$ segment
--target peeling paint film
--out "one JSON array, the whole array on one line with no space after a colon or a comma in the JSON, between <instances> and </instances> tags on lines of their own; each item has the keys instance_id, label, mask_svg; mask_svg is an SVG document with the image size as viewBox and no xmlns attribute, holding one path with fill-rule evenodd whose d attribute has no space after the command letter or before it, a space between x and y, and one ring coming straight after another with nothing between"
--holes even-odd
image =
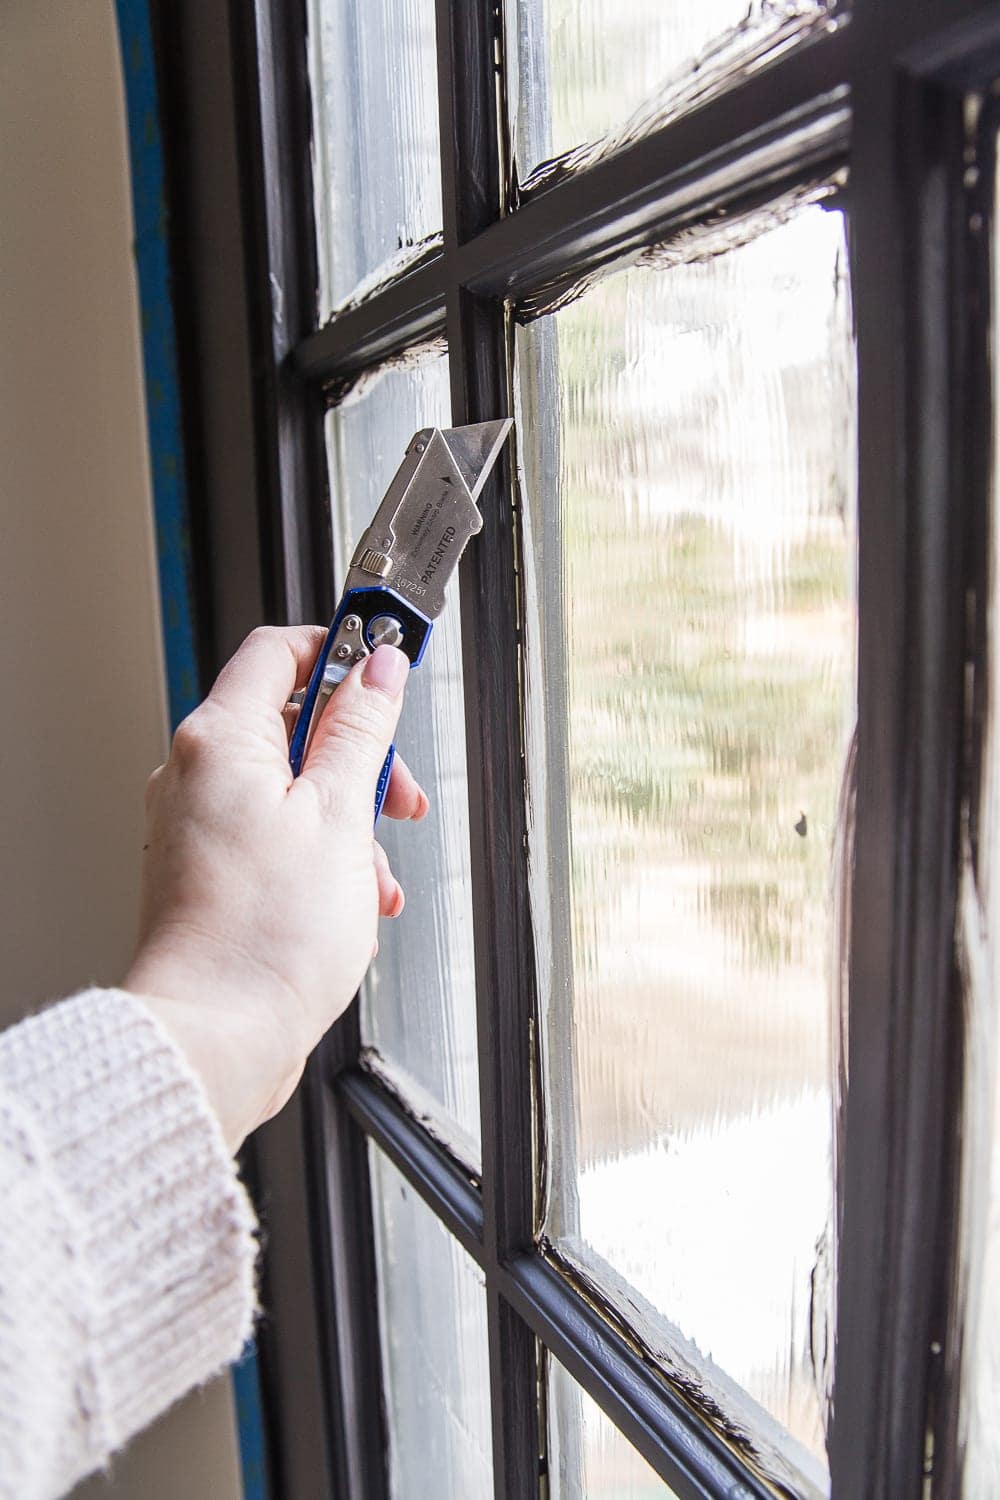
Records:
<instances>
[{"instance_id":1,"label":"peeling paint film","mask_svg":"<svg viewBox=\"0 0 1000 1500\"><path fill-rule=\"evenodd\" d=\"M527 196L616 153L664 125L674 117L733 86L793 46L824 30L838 27L848 7L829 0L625 0L522 0L506 8L507 100L515 175L514 196Z\"/></svg>"},{"instance_id":2,"label":"peeling paint film","mask_svg":"<svg viewBox=\"0 0 1000 1500\"><path fill-rule=\"evenodd\" d=\"M577 299L516 328L515 399L524 532L531 882L544 1016L549 1189L543 1237L621 1313L682 1390L765 1477L799 1496L828 1493L825 1436L834 1294L834 1136L842 1070L835 853L849 854L837 825L856 705L854 355L844 214L831 198L762 209L727 240L711 229L603 278Z\"/></svg>"}]
</instances>

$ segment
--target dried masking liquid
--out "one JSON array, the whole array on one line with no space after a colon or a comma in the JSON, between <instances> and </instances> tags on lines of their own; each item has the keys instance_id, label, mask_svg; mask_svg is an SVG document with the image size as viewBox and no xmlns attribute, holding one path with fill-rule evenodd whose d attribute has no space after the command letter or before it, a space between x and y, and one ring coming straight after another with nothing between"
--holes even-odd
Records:
<instances>
[{"instance_id":1,"label":"dried masking liquid","mask_svg":"<svg viewBox=\"0 0 1000 1500\"><path fill-rule=\"evenodd\" d=\"M546 186L568 172L579 171L641 139L687 109L739 83L745 75L812 34L845 8L823 0L788 0L778 6L766 0L590 0L522 0L507 8L508 112L511 122L511 146L520 189L527 192Z\"/></svg>"}]
</instances>

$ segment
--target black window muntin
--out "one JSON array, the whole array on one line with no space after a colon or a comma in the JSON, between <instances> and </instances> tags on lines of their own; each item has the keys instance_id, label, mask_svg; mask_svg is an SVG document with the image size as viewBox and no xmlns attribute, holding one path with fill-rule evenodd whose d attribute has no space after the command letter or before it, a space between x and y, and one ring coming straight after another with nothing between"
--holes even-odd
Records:
<instances>
[{"instance_id":1,"label":"black window muntin","mask_svg":"<svg viewBox=\"0 0 1000 1500\"><path fill-rule=\"evenodd\" d=\"M262 0L229 12L257 474L255 586L270 619L323 618L332 611L329 518L321 426L326 389L403 346L442 329L449 338L454 421L497 415L506 408L508 306L553 277L659 236L674 214L705 211L702 177L735 166L729 196L770 197L783 183L846 163L859 365L860 633L858 830L851 962L851 1077L840 1279L838 1380L831 1453L835 1496L917 1494L930 1431L935 1437L935 1472L954 1473L954 1392L943 1363L954 1247L949 1183L954 1181L958 1030L951 944L958 810L964 789L960 676L971 650L963 620L985 508L983 464L963 462L971 437L984 451L988 424L970 371L983 366L983 259L970 249L965 98L990 85L1000 47L998 12L954 0L856 0L849 25L796 51L611 161L503 216L495 43L501 36L491 0L437 0L445 251L325 329L317 330L303 7ZM497 476L488 504L495 520L467 554L464 594L482 1103L483 1184L472 1183L358 1063L354 1015L333 1032L311 1072L303 1098L317 1304L316 1369L296 1389L289 1372L306 1323L279 1317L283 1283L302 1251L277 1223L264 1265L277 1317L260 1338L275 1476L324 1469L318 1492L377 1496L386 1492L365 1137L372 1136L479 1261L487 1277L497 1495L534 1493L543 1443L537 1429L536 1338L541 1338L681 1495L763 1493L709 1427L677 1400L623 1330L616 1330L532 1246L533 953L522 852L525 851L521 745L517 713L517 543L507 472ZM322 1463L295 1399L321 1369L328 1440ZM210 575L211 656L237 610ZM800 146L740 175L751 148L800 134ZM257 1150L262 1195L279 1200L285 1163ZM840 113L842 122L811 138L802 126ZM913 1223L935 1224L934 1234L913 1234Z\"/></svg>"}]
</instances>

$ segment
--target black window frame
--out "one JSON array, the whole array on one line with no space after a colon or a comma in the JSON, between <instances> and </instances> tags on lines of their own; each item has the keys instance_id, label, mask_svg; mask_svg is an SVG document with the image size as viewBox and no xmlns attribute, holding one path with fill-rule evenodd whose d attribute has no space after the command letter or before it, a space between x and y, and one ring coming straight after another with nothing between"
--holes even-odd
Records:
<instances>
[{"instance_id":1,"label":"black window frame","mask_svg":"<svg viewBox=\"0 0 1000 1500\"><path fill-rule=\"evenodd\" d=\"M987 271L971 214L990 227L993 201L969 176L967 96L1000 73L1000 8L951 0L855 0L849 24L804 44L615 157L514 207L506 202L496 74L504 43L497 0L435 0L445 250L374 297L318 329L304 0L152 0L165 122L171 235L193 516L201 667L207 680L244 632L260 620L329 619L335 600L322 420L328 387L433 332L448 335L454 422L488 419L507 412L507 303L562 270L599 264L706 204L697 181L757 152L737 191L744 198L846 164L858 369L860 679L847 1120L831 1470L834 1500L922 1495L930 1443L936 1492L954 1494L958 1469L953 1306L962 1009L952 953L961 804L968 791L965 673L986 648L968 613L981 581L989 445ZM661 1376L630 1332L592 1305L535 1243L532 1192L535 970L525 868L526 834L518 678L517 520L506 457L483 500L490 522L462 562L483 1160L481 1184L445 1153L360 1060L356 1006L323 1043L294 1106L257 1136L248 1163L265 1225L261 1354L273 1494L379 1500L387 1494L367 1140L377 1142L486 1274L496 1497L536 1495L544 1435L538 1431L536 1340L543 1342L682 1498L772 1494ZM794 128L803 142L792 163L771 149Z\"/></svg>"}]
</instances>

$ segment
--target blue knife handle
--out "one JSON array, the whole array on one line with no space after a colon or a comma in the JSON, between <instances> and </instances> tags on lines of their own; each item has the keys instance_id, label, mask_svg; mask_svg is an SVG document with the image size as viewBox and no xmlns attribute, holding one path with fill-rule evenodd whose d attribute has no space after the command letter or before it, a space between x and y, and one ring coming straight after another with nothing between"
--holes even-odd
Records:
<instances>
[{"instance_id":1,"label":"blue knife handle","mask_svg":"<svg viewBox=\"0 0 1000 1500\"><path fill-rule=\"evenodd\" d=\"M395 745L391 744L377 782L375 800L374 822L378 821L387 792L395 755Z\"/></svg>"},{"instance_id":2,"label":"blue knife handle","mask_svg":"<svg viewBox=\"0 0 1000 1500\"><path fill-rule=\"evenodd\" d=\"M402 648L410 660L411 669L421 662L432 628L432 622L388 587L349 590L342 600L315 663L290 741L289 758L294 776L300 775L309 738L316 702L339 627L345 615L352 613L359 616L365 644L371 650L374 645L367 634L370 621L386 613L400 620L404 629ZM387 793L396 747L391 745L377 781L374 809L374 822L378 820Z\"/></svg>"}]
</instances>

